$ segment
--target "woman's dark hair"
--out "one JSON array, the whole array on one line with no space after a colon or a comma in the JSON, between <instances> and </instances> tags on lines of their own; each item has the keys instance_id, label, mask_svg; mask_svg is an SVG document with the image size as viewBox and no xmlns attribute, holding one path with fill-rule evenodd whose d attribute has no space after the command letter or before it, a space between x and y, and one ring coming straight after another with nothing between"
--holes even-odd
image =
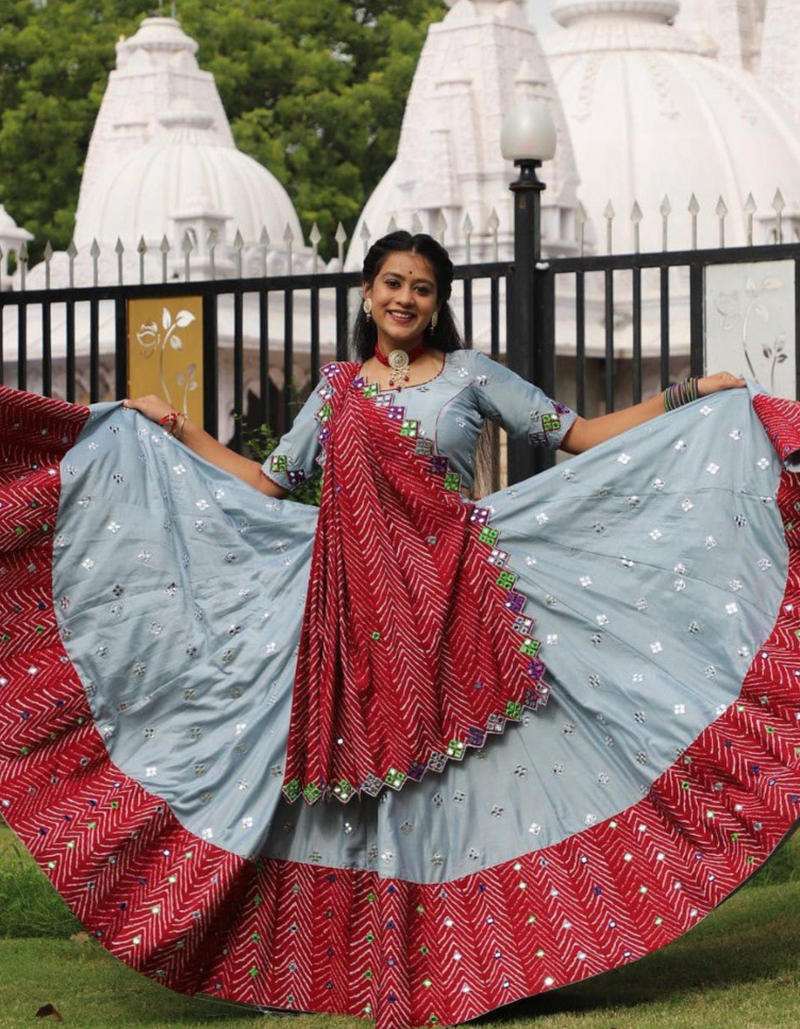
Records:
<instances>
[{"instance_id":1,"label":"woman's dark hair","mask_svg":"<svg viewBox=\"0 0 800 1029\"><path fill-rule=\"evenodd\" d=\"M453 265L446 250L432 236L425 234L413 235L406 231L396 231L377 240L370 248L365 258L362 274L362 281L370 287L389 255L393 253L414 253L424 258L429 264L434 274L437 290L437 297L442 303L436 327L432 333L426 332L425 343L446 353L463 348L463 344L448 301L451 295L453 276ZM373 322L368 320L360 306L353 329L352 343L355 356L362 362L373 356L377 339L377 331Z\"/></svg>"}]
</instances>

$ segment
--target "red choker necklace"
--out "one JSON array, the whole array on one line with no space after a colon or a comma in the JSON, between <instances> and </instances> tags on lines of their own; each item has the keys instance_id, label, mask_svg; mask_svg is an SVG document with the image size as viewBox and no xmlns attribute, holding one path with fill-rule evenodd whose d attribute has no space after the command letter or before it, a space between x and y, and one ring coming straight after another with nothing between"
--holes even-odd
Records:
<instances>
[{"instance_id":1,"label":"red choker necklace","mask_svg":"<svg viewBox=\"0 0 800 1029\"><path fill-rule=\"evenodd\" d=\"M421 344L409 351L398 349L391 351L387 358L376 344L375 355L379 362L392 369L389 380L389 388L402 389L403 385L407 384L409 379L409 365L426 352L426 344Z\"/></svg>"}]
</instances>

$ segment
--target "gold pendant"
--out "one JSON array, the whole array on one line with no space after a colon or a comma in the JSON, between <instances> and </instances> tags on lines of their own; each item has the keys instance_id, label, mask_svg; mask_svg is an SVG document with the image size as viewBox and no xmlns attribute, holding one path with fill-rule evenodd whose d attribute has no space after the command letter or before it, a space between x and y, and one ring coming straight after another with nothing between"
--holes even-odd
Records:
<instances>
[{"instance_id":1,"label":"gold pendant","mask_svg":"<svg viewBox=\"0 0 800 1029\"><path fill-rule=\"evenodd\" d=\"M389 388L394 389L402 389L403 385L408 383L409 379L409 373L408 369L410 364L408 353L404 350L400 349L395 349L388 356L388 361L392 371L389 378Z\"/></svg>"}]
</instances>

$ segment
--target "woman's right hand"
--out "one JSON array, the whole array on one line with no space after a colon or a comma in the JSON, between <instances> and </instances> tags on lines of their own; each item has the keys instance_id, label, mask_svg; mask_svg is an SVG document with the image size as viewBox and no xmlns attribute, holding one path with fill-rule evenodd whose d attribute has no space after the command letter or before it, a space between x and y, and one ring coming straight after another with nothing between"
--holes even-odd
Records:
<instances>
[{"instance_id":1,"label":"woman's right hand","mask_svg":"<svg viewBox=\"0 0 800 1029\"><path fill-rule=\"evenodd\" d=\"M287 490L271 480L262 472L260 464L234 452L216 440L197 425L180 414L177 429L177 438L179 442L208 462L230 473L266 495L278 498L287 497ZM166 416L175 414L175 410L160 397L153 395L147 395L133 399L125 399L122 406L128 409L136 410L155 423L165 425L167 431L175 437L175 422L166 421Z\"/></svg>"},{"instance_id":2,"label":"woman's right hand","mask_svg":"<svg viewBox=\"0 0 800 1029\"><path fill-rule=\"evenodd\" d=\"M155 423L160 424L167 415L173 413L174 409L160 397L155 395L147 395L133 399L125 399L122 403L125 408L136 410Z\"/></svg>"}]
</instances>

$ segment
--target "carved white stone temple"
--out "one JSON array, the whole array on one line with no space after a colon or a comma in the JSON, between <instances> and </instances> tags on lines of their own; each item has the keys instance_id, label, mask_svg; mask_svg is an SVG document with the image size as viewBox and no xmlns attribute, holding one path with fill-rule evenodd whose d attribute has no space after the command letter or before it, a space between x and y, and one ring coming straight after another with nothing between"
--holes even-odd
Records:
<instances>
[{"instance_id":1,"label":"carved white stone temple","mask_svg":"<svg viewBox=\"0 0 800 1029\"><path fill-rule=\"evenodd\" d=\"M636 200L645 216L640 226L641 249L654 251L662 248L660 206L666 194L672 204L669 249L689 248L692 244L692 221L687 211L693 195L699 206L699 245L717 246L720 228L715 213L720 196L727 207L726 244L747 243L746 201L751 193L757 206L755 242L768 242L775 219L770 206L778 188L791 209L800 201L800 135L756 77L739 65L718 59L714 49L681 32L671 22L682 8L677 0L556 0L552 14L565 29L546 38L552 72L566 116L581 182L579 194L592 222L599 250L605 250L607 204L615 211L615 251L632 250L631 208ZM718 8L721 25L729 5L722 2Z\"/></svg>"},{"instance_id":2,"label":"carved white stone temple","mask_svg":"<svg viewBox=\"0 0 800 1029\"><path fill-rule=\"evenodd\" d=\"M576 252L577 172L569 140L569 132L539 40L528 19L525 0L444 0L451 9L444 19L430 28L410 90L395 160L366 204L352 240L346 267L360 268L366 231L374 240L392 224L442 237L456 263L465 262L468 249L464 225L469 218L469 255L474 262L510 258L513 252L513 199L508 187L516 176L513 166L501 157L500 134L503 118L516 102L530 97L549 100L560 138L555 160L546 166L547 189L543 196L542 232L549 254Z\"/></svg>"},{"instance_id":3,"label":"carved white stone temple","mask_svg":"<svg viewBox=\"0 0 800 1029\"><path fill-rule=\"evenodd\" d=\"M681 9L675 17L675 25L680 31L694 39L710 54L714 55L723 63L755 71L758 65L765 7L768 0L681 0Z\"/></svg>"},{"instance_id":4,"label":"carved white stone temple","mask_svg":"<svg viewBox=\"0 0 800 1029\"><path fill-rule=\"evenodd\" d=\"M304 244L300 223L291 199L273 174L237 148L212 75L200 68L195 55L199 47L172 17L147 17L134 36L117 44L117 68L111 72L92 135L80 190L74 234L77 255L71 262L68 253L58 252L28 272L26 288L56 287L116 282L137 283L143 266L145 282L161 282L163 273L162 240L168 242L167 279L184 278L188 261L191 280L236 277L240 260L243 277L312 271L312 249ZM232 300L219 300L218 335L222 413L230 408L233 325ZM244 303L245 387L254 387L258 380L257 351L259 316L256 296L247 296ZM100 303L99 318L102 390L112 393L115 321L113 304ZM80 397L88 395L89 310L86 304L76 306L76 346ZM279 386L283 380L283 296L270 301L271 375ZM297 324L297 375L302 382L308 362L309 330L308 295L298 295L295 304ZM56 382L65 349L65 310L61 304L53 307L51 332ZM42 349L41 319L31 307L28 316L28 353L31 363L30 388L37 386L36 356ZM325 342L333 341L333 300L323 296L321 313L331 327ZM7 338L16 338L16 310L10 308L3 317ZM146 250L143 261L138 249L143 242ZM4 223L0 217L0 246ZM20 287L19 272L13 285Z\"/></svg>"},{"instance_id":5,"label":"carved white stone temple","mask_svg":"<svg viewBox=\"0 0 800 1029\"><path fill-rule=\"evenodd\" d=\"M111 72L90 141L79 196L74 234L78 255L74 270L75 284L90 284L94 270L89 251L95 241L100 249L100 281L116 281L118 240L124 248L123 262L127 281L138 281L140 241L146 245L145 276L149 282L161 279L161 240L168 239L170 275L183 274L185 264L184 241L191 240L190 265L192 278L211 278L211 245L217 277L233 274L237 231L242 237L243 274L259 275L263 266L263 233L268 239L268 270L275 274L288 272L287 238L289 234L294 272L310 270L311 250L304 246L301 227L291 199L272 173L236 147L213 76L199 67L196 57L198 46L172 17L146 17L135 35L116 44L117 66ZM52 285L66 284L66 255L55 255L51 267ZM30 286L38 285L43 268L31 272Z\"/></svg>"},{"instance_id":6,"label":"carved white stone temple","mask_svg":"<svg viewBox=\"0 0 800 1029\"><path fill-rule=\"evenodd\" d=\"M800 125L800 4L795 0L770 0L766 8L758 73L760 79L778 98Z\"/></svg>"},{"instance_id":7,"label":"carved white stone temple","mask_svg":"<svg viewBox=\"0 0 800 1029\"><path fill-rule=\"evenodd\" d=\"M144 20L135 35L128 39L121 38L116 47L116 67L111 72L89 145L82 181L77 213L77 224L86 216L99 182L118 171L131 156L151 142L160 130L159 121L161 114L178 106L202 110L210 119L209 134L220 146L233 147L234 143L228 122L213 76L199 67L196 57L198 43L189 37L173 18L153 17Z\"/></svg>"},{"instance_id":8,"label":"carved white stone temple","mask_svg":"<svg viewBox=\"0 0 800 1029\"><path fill-rule=\"evenodd\" d=\"M717 202L725 201L725 244L745 244L748 238L747 200L755 199L754 242L770 242L776 233L775 190L783 191L782 238L800 239L800 0L551 0L552 29L539 37L528 18L527 0L448 0L448 15L430 29L409 96L396 158L369 200L349 246L348 267L360 268L366 237L374 239L393 225L441 235L457 262L511 258L513 248L511 183L516 171L501 157L499 139L503 115L523 96L550 101L560 140L555 161L544 165L543 240L547 255L574 253L578 245L580 201L589 217L585 243L602 254L608 243L608 213L614 212L610 242L616 253L633 249L632 205L639 202L639 248L660 251L664 240L660 207L666 194L671 204L667 245L673 250L693 245L690 199L696 198L698 245L715 247L721 238ZM263 268L262 228L269 234L268 272L288 269L285 229L289 226L294 271L308 270L311 263L290 198L269 172L237 150L212 76L197 65L197 45L172 18L150 17L132 38L121 42L89 148L76 219L75 283L107 282L117 281L116 240L122 240L124 281L138 281L138 240L145 237L147 280L161 279L161 237L170 240L168 275L184 277L183 240L191 241L190 270L193 279L212 274L211 238L217 239L212 262L218 278L234 269L233 239L238 228L243 238L243 273L259 275ZM588 353L601 354L604 329L596 298L590 297L587 319ZM628 300L623 287L616 292L617 351L624 357L630 322ZM645 288L644 353L659 345L655 301ZM298 370L307 359L308 313L300 296L296 306ZM559 352L571 353L570 296L559 296ZM682 321L686 284L675 283L675 343L689 336ZM488 318L478 289L474 342L486 346ZM68 283L68 256L57 253L50 264L52 286ZM281 351L282 314L270 318L273 352ZM333 337L330 312L323 297L323 348ZM28 273L28 288L45 284L42 264ZM230 346L230 327L222 304L221 349ZM29 322L29 353L36 353L37 318ZM104 349L111 338L111 318L102 327ZM95 263L88 250L96 239L102 252ZM12 224L17 249L25 231ZM245 339L253 344L250 316Z\"/></svg>"}]
</instances>

